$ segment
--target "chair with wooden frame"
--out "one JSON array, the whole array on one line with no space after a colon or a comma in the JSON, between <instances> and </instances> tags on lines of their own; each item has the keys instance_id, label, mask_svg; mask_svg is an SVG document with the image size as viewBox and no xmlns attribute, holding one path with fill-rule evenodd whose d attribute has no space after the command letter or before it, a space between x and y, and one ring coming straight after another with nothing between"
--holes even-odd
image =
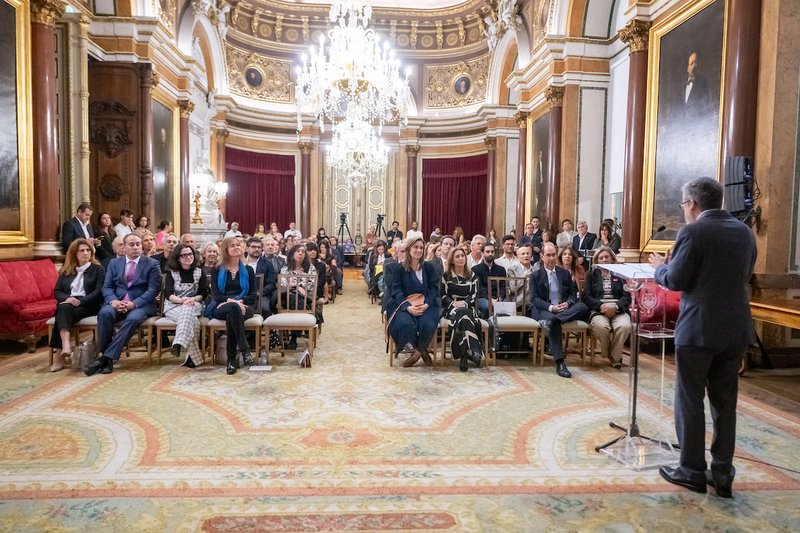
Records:
<instances>
[{"instance_id":1,"label":"chair with wooden frame","mask_svg":"<svg viewBox=\"0 0 800 533\"><path fill-rule=\"evenodd\" d=\"M271 330L307 332L309 341L308 346L309 354L313 357L313 351L316 345L317 328L316 311L317 289L318 278L317 274L304 274L280 273L278 277L278 281L276 289L277 297L276 313L267 318L264 322L264 334L268 340ZM271 352L275 351L285 355L286 350L282 345L277 349L266 349ZM293 289L298 286L305 287L305 291L301 293ZM290 303L293 299L295 304L293 309Z\"/></svg>"},{"instance_id":2,"label":"chair with wooden frame","mask_svg":"<svg viewBox=\"0 0 800 533\"><path fill-rule=\"evenodd\" d=\"M434 355L434 366L443 366L448 352L447 341L449 326L449 319L442 317L440 321L434 337L433 351ZM489 331L490 327L488 321L478 318L481 328L481 332L483 336L484 355L482 363L484 367L490 364L496 365L496 355L493 351L489 349Z\"/></svg>"},{"instance_id":3,"label":"chair with wooden frame","mask_svg":"<svg viewBox=\"0 0 800 533\"><path fill-rule=\"evenodd\" d=\"M257 288L256 297L255 308L258 312L244 322L245 331L255 331L255 350L254 359L259 356L261 345L261 331L264 320L260 312L262 305L264 278L263 272L256 275L256 284ZM208 348L212 367L216 362L216 347L215 336L217 332L226 331L227 325L225 321L220 319L212 318L205 323L205 326L208 338ZM201 330L201 338L204 337ZM205 321L201 321L201 328L203 323Z\"/></svg>"},{"instance_id":4,"label":"chair with wooden frame","mask_svg":"<svg viewBox=\"0 0 800 533\"><path fill-rule=\"evenodd\" d=\"M537 321L526 315L526 307L529 301L529 280L525 277L501 276L488 276L488 283L489 315L495 315L494 301L504 302L509 301L514 303L515 314L508 316L496 316L497 324L497 333L529 333L531 337L531 350L503 350L503 353L522 353L531 355L533 364L536 365L541 349L541 327ZM517 298L521 290L522 299Z\"/></svg>"},{"instance_id":5,"label":"chair with wooden frame","mask_svg":"<svg viewBox=\"0 0 800 533\"><path fill-rule=\"evenodd\" d=\"M93 316L85 317L73 325L71 330L71 334L75 339L75 346L80 345L80 336L83 331L92 331L92 337L97 343L97 315ZM53 365L55 358L55 348L50 347L50 341L54 333L59 334L58 332L54 332L55 321L55 317L49 319L46 323L48 327L49 367Z\"/></svg>"}]
</instances>

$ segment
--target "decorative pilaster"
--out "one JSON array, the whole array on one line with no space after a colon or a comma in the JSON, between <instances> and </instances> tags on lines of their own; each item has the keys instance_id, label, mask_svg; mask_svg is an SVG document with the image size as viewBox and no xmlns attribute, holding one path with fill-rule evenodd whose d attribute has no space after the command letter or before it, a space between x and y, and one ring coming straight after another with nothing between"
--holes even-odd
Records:
<instances>
[{"instance_id":1,"label":"decorative pilaster","mask_svg":"<svg viewBox=\"0 0 800 533\"><path fill-rule=\"evenodd\" d=\"M81 160L81 189L83 193L83 197L80 201L90 201L90 160L89 123L89 104L88 59L88 43L89 41L88 32L90 20L87 16L81 16L79 23L80 30L79 39L80 69L80 113L82 125L81 126L80 154Z\"/></svg>"},{"instance_id":2,"label":"decorative pilaster","mask_svg":"<svg viewBox=\"0 0 800 533\"><path fill-rule=\"evenodd\" d=\"M309 142L299 142L298 146L301 152L301 191L300 214L300 224L301 232L307 235L311 235L312 233L310 221L311 217L311 152L313 148L313 143Z\"/></svg>"},{"instance_id":3,"label":"decorative pilaster","mask_svg":"<svg viewBox=\"0 0 800 533\"><path fill-rule=\"evenodd\" d=\"M488 233L488 229L493 227L494 213L494 190L496 178L496 157L497 141L496 137L486 137L484 141L487 148L487 171L486 218L485 225Z\"/></svg>"},{"instance_id":4,"label":"decorative pilaster","mask_svg":"<svg viewBox=\"0 0 800 533\"><path fill-rule=\"evenodd\" d=\"M760 25L762 6L762 0L728 0L728 27L726 32L724 85L725 89L722 111L723 120L722 135L723 173L720 175L724 176L728 156L755 157L755 145L760 39Z\"/></svg>"},{"instance_id":5,"label":"decorative pilaster","mask_svg":"<svg viewBox=\"0 0 800 533\"><path fill-rule=\"evenodd\" d=\"M179 204L180 208L179 217L179 228L180 232L188 232L190 223L190 196L191 192L190 181L189 129L189 118L194 109L194 103L187 99L179 99L178 104L180 115L179 129L180 145L180 191Z\"/></svg>"},{"instance_id":6,"label":"decorative pilaster","mask_svg":"<svg viewBox=\"0 0 800 533\"><path fill-rule=\"evenodd\" d=\"M407 212L406 216L407 224L407 228L410 228L413 221L418 221L416 208L417 204L417 170L418 154L420 147L419 145L406 145L407 163Z\"/></svg>"},{"instance_id":7,"label":"decorative pilaster","mask_svg":"<svg viewBox=\"0 0 800 533\"><path fill-rule=\"evenodd\" d=\"M517 202L514 228L516 229L517 237L521 236L525 225L526 176L526 167L527 145L528 141L527 136L527 126L528 112L520 111L514 117L519 128L519 147L518 160L517 183Z\"/></svg>"},{"instance_id":8,"label":"decorative pilaster","mask_svg":"<svg viewBox=\"0 0 800 533\"><path fill-rule=\"evenodd\" d=\"M226 141L229 135L229 130L223 127L216 130L215 136L216 138L216 154L217 152L215 178L217 182L223 183L226 182L226 162L225 151ZM226 207L226 200L221 198L218 203L218 207L223 216L227 218Z\"/></svg>"},{"instance_id":9,"label":"decorative pilaster","mask_svg":"<svg viewBox=\"0 0 800 533\"><path fill-rule=\"evenodd\" d=\"M627 111L627 120L625 140L623 199L622 224L622 248L629 250L638 257L641 240L640 239L642 207L643 173L645 128L649 32L650 22L633 19L618 34L621 40L630 45L630 54Z\"/></svg>"},{"instance_id":10,"label":"decorative pilaster","mask_svg":"<svg viewBox=\"0 0 800 533\"><path fill-rule=\"evenodd\" d=\"M549 229L558 226L560 202L561 151L562 141L562 124L564 87L550 86L545 90L545 98L551 106L548 139L548 194L545 213L544 227Z\"/></svg>"},{"instance_id":11,"label":"decorative pilaster","mask_svg":"<svg viewBox=\"0 0 800 533\"><path fill-rule=\"evenodd\" d=\"M54 23L65 12L65 4L60 0L33 0L30 5L31 15L31 51L32 63L31 92L34 190L34 217L35 255L48 256L60 253L56 240L56 235L60 224L59 210L53 207L59 205L58 172L58 140L56 122L57 109ZM65 218L70 214L64 212Z\"/></svg>"},{"instance_id":12,"label":"decorative pilaster","mask_svg":"<svg viewBox=\"0 0 800 533\"><path fill-rule=\"evenodd\" d=\"M155 220L155 207L152 201L153 191L153 172L152 168L153 144L152 100L153 74L152 65L148 63L139 64L140 80L141 146L142 146L140 167L141 205L140 213L147 216L149 220Z\"/></svg>"}]
</instances>

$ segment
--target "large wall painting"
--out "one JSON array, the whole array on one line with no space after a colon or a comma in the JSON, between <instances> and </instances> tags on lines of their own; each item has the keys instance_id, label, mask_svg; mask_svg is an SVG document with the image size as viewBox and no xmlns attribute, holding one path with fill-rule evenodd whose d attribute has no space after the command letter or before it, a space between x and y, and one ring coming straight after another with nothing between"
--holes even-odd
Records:
<instances>
[{"instance_id":1,"label":"large wall painting","mask_svg":"<svg viewBox=\"0 0 800 533\"><path fill-rule=\"evenodd\" d=\"M642 242L647 241L655 228L664 225L666 229L653 237L653 249L667 248L685 222L679 205L682 200L681 186L692 179L703 176L718 177L720 166L720 118L723 71L723 51L725 20L725 0L702 0L679 11L651 29L648 92L648 124L645 151L645 197L643 203Z\"/></svg>"}]
</instances>

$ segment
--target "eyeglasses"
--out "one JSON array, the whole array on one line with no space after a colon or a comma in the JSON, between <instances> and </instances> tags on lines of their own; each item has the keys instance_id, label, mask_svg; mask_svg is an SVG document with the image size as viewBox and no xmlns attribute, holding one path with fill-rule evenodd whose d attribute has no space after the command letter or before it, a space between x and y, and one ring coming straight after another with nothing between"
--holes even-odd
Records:
<instances>
[{"instance_id":1,"label":"eyeglasses","mask_svg":"<svg viewBox=\"0 0 800 533\"><path fill-rule=\"evenodd\" d=\"M181 258L188 257L186 258L193 257L194 257L194 253L181 253L180 256Z\"/></svg>"},{"instance_id":2,"label":"eyeglasses","mask_svg":"<svg viewBox=\"0 0 800 533\"><path fill-rule=\"evenodd\" d=\"M686 199L688 200L684 200L679 204L679 208L681 208L685 205L691 202L691 200Z\"/></svg>"}]
</instances>

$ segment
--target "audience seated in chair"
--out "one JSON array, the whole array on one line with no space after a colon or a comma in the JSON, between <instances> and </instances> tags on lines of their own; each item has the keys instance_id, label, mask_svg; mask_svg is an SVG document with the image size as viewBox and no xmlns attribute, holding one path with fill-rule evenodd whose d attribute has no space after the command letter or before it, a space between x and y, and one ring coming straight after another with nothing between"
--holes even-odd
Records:
<instances>
[{"instance_id":1,"label":"audience seated in chair","mask_svg":"<svg viewBox=\"0 0 800 533\"><path fill-rule=\"evenodd\" d=\"M469 245L470 251L467 257L467 265L469 269L471 269L482 261L483 258L482 247L486 240L485 236L477 234L472 237Z\"/></svg>"},{"instance_id":2,"label":"audience seated in chair","mask_svg":"<svg viewBox=\"0 0 800 533\"><path fill-rule=\"evenodd\" d=\"M570 245L560 250L558 260L559 266L569 272L579 291L579 296L582 289L583 289L586 272L583 267L580 259L577 253Z\"/></svg>"},{"instance_id":3,"label":"audience seated in chair","mask_svg":"<svg viewBox=\"0 0 800 533\"><path fill-rule=\"evenodd\" d=\"M157 311L156 301L161 287L161 274L157 260L142 255L142 240L138 235L130 234L124 237L125 256L111 260L103 285L104 304L100 310L97 321L98 333L98 350L103 354L89 364L84 371L88 377L96 373L110 374L113 370L113 362L119 360L122 350L141 325L147 318L155 315ZM119 329L114 334L114 327L117 322L121 322Z\"/></svg>"},{"instance_id":4,"label":"audience seated in chair","mask_svg":"<svg viewBox=\"0 0 800 533\"><path fill-rule=\"evenodd\" d=\"M543 268L535 272L531 278L532 306L531 317L538 320L545 335L549 338L550 346L558 375L567 378L572 377L565 363L562 343L562 324L568 322L585 318L589 312L586 305L577 300L577 288L569 272L557 266L557 252L555 244L546 242L543 246Z\"/></svg>"},{"instance_id":5,"label":"audience seated in chair","mask_svg":"<svg viewBox=\"0 0 800 533\"><path fill-rule=\"evenodd\" d=\"M392 286L393 300L399 304L389 321L388 330L395 343L408 357L402 364L407 367L413 366L421 357L428 367L433 363L428 351L428 347L438 327L441 308L439 280L431 264L423 261L424 243L421 238L409 239L406 251L406 257L401 268L392 276Z\"/></svg>"},{"instance_id":6,"label":"audience seated in chair","mask_svg":"<svg viewBox=\"0 0 800 533\"><path fill-rule=\"evenodd\" d=\"M393 277L402 267L402 263L404 262L406 253L406 241L402 240L394 245L392 258L388 259L384 262L384 284L385 288L383 296L381 300L381 310L387 317L392 314L399 304L399 302L394 302L391 288L393 283Z\"/></svg>"},{"instance_id":7,"label":"audience seated in chair","mask_svg":"<svg viewBox=\"0 0 800 533\"><path fill-rule=\"evenodd\" d=\"M173 251L178 243L178 238L173 233L169 233L163 236L162 243L163 247L162 251L152 256L152 258L158 261L162 273L166 273L168 270L168 261Z\"/></svg>"},{"instance_id":8,"label":"audience seated in chair","mask_svg":"<svg viewBox=\"0 0 800 533\"><path fill-rule=\"evenodd\" d=\"M327 268L327 275L330 281L335 283L335 290L336 294L342 294L343 273L339 265L341 264L335 256L331 252L330 245L328 240L324 240L318 243L319 253L319 259L325 263ZM331 239L336 239L332 237Z\"/></svg>"},{"instance_id":9,"label":"audience seated in chair","mask_svg":"<svg viewBox=\"0 0 800 533\"><path fill-rule=\"evenodd\" d=\"M377 297L385 291L384 276L384 264L386 260L392 258L386 248L386 244L383 240L378 240L375 245L373 252L370 256L368 264L369 275L368 294L373 297Z\"/></svg>"},{"instance_id":10,"label":"audience seated in chair","mask_svg":"<svg viewBox=\"0 0 800 533\"><path fill-rule=\"evenodd\" d=\"M496 263L495 258L496 248L493 243L485 242L482 247L483 260L471 269L476 275L479 283L478 287L477 308L482 318L487 319L489 314L488 285L488 276L501 277L507 276L506 269ZM504 288L497 288L492 292L496 294L501 294L505 293Z\"/></svg>"},{"instance_id":11,"label":"audience seated in chair","mask_svg":"<svg viewBox=\"0 0 800 533\"><path fill-rule=\"evenodd\" d=\"M594 337L599 340L602 355L608 359L614 368L622 368L622 353L624 345L631 332L631 322L629 314L629 309L631 302L631 295L624 287L624 280L606 269L597 265L612 264L617 262L615 254L610 247L602 246L597 248L592 261L594 266L586 280L583 300L590 311L590 321Z\"/></svg>"},{"instance_id":12,"label":"audience seated in chair","mask_svg":"<svg viewBox=\"0 0 800 533\"><path fill-rule=\"evenodd\" d=\"M193 247L178 243L168 261L168 270L165 281L164 293L163 316L176 323L175 334L171 350L174 357L180 357L183 351L184 359L183 366L193 368L202 364L203 358L199 345L200 329L200 321L204 308L204 303L210 292L209 281L200 268L199 257Z\"/></svg>"},{"instance_id":13,"label":"audience seated in chair","mask_svg":"<svg viewBox=\"0 0 800 533\"><path fill-rule=\"evenodd\" d=\"M470 361L480 368L483 356L482 331L478 315L477 305L480 281L474 271L467 268L467 255L462 248L454 248L449 255L446 268L442 278L441 291L441 297L443 316L449 321L450 349L454 360L460 360L459 367L462 372L467 372ZM494 246L485 244L486 248Z\"/></svg>"},{"instance_id":14,"label":"audience seated in chair","mask_svg":"<svg viewBox=\"0 0 800 533\"><path fill-rule=\"evenodd\" d=\"M104 260L114 258L116 254L113 248L113 242L116 237L116 233L113 228L110 214L106 212L100 212L97 217L97 224L93 229L96 241L95 248L95 258L102 263Z\"/></svg>"},{"instance_id":15,"label":"audience seated in chair","mask_svg":"<svg viewBox=\"0 0 800 533\"><path fill-rule=\"evenodd\" d=\"M53 373L62 369L64 358L71 355L71 329L80 320L97 314L103 301L102 292L105 270L96 260L91 242L83 237L72 241L67 251L66 256L54 289L54 295L58 304L55 313L55 322L50 342L50 347L59 350L50 369Z\"/></svg>"},{"instance_id":16,"label":"audience seated in chair","mask_svg":"<svg viewBox=\"0 0 800 533\"><path fill-rule=\"evenodd\" d=\"M287 256L287 261L281 271L281 274L292 275L306 274L310 275L317 274L316 267L312 265L304 245L298 243L290 249ZM287 300L280 303L286 309L299 309L299 305L304 302L307 306L306 309L312 309L307 305L313 305L315 299L311 298L305 298L306 292L306 287L302 281L308 278L303 278L297 286L289 288L288 295L282 290L278 292ZM297 348L297 340L298 334L292 331L288 348L293 350Z\"/></svg>"},{"instance_id":17,"label":"audience seated in chair","mask_svg":"<svg viewBox=\"0 0 800 533\"><path fill-rule=\"evenodd\" d=\"M255 314L254 308L257 288L255 272L244 265L241 239L235 236L223 239L220 249L221 253L220 265L212 270L211 275L212 298L216 304L212 317L226 322L227 347L227 375L236 374L237 354L241 353L244 365L252 365L254 361L249 348L244 322Z\"/></svg>"}]
</instances>

